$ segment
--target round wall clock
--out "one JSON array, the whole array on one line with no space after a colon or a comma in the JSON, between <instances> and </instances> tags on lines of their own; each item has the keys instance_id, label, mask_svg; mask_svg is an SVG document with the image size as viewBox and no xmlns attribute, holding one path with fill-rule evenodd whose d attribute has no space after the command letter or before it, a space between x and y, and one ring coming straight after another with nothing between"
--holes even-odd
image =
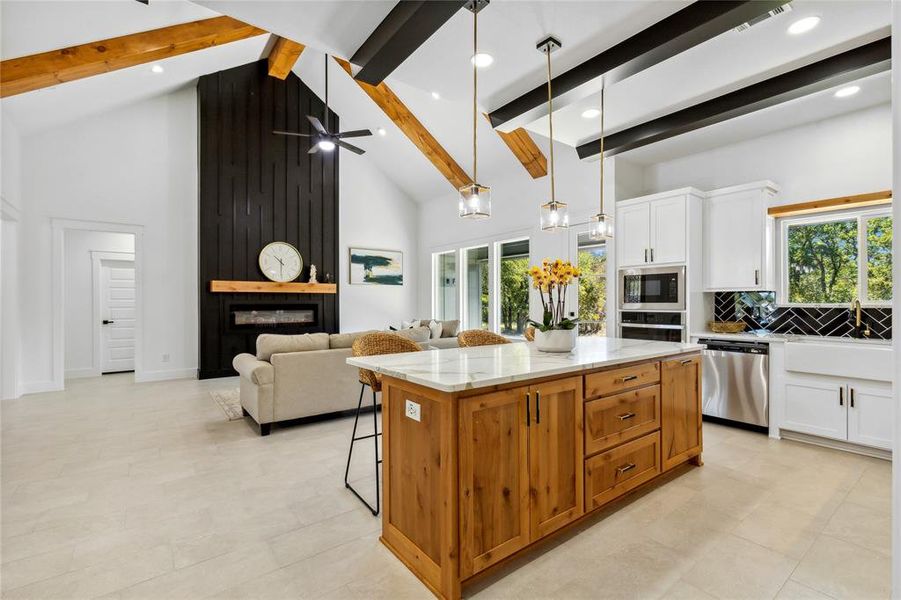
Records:
<instances>
[{"instance_id":1,"label":"round wall clock","mask_svg":"<svg viewBox=\"0 0 901 600\"><path fill-rule=\"evenodd\" d=\"M273 282L289 282L295 280L301 273L303 266L303 260L298 250L290 244L283 242L272 242L263 248L259 256L259 265L264 275Z\"/></svg>"}]
</instances>

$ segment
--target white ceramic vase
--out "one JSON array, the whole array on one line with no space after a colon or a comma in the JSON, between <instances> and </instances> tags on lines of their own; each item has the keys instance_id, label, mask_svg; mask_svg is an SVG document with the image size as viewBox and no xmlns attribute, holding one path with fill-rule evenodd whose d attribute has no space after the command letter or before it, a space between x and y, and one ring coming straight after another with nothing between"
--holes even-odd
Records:
<instances>
[{"instance_id":1,"label":"white ceramic vase","mask_svg":"<svg viewBox=\"0 0 901 600\"><path fill-rule=\"evenodd\" d=\"M534 341L538 350L545 352L571 352L575 347L577 342L578 332L577 327L569 330L551 330L544 332L536 329Z\"/></svg>"}]
</instances>

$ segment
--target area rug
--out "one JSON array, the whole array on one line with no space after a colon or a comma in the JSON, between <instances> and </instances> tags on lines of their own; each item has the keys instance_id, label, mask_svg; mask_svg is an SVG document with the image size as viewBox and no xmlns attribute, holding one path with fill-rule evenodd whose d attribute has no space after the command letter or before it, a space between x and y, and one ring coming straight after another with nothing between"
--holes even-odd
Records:
<instances>
[{"instance_id":1,"label":"area rug","mask_svg":"<svg viewBox=\"0 0 901 600\"><path fill-rule=\"evenodd\" d=\"M229 421L238 420L243 418L242 408L240 402L239 389L233 389L231 390L223 390L211 391L210 395L223 411Z\"/></svg>"}]
</instances>

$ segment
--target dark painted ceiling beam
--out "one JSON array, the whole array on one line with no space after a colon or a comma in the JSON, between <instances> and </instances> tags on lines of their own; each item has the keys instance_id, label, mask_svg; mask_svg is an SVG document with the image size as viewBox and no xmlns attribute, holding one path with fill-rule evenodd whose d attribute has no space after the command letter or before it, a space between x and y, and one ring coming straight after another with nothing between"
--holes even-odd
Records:
<instances>
[{"instance_id":1,"label":"dark painted ceiling beam","mask_svg":"<svg viewBox=\"0 0 901 600\"><path fill-rule=\"evenodd\" d=\"M617 82L666 60L764 14L789 2L789 0L754 0L736 1L715 0L711 1L697 1L552 79L555 105L562 107L589 94L577 94L578 88L603 76L605 86ZM506 130L524 125L546 115L547 87L542 84L488 114L492 125Z\"/></svg>"},{"instance_id":2,"label":"dark painted ceiling beam","mask_svg":"<svg viewBox=\"0 0 901 600\"><path fill-rule=\"evenodd\" d=\"M355 76L356 80L373 85L378 85L462 7L466 4L466 0L446 0L438 1L416 0L400 0L350 59L351 63L362 68Z\"/></svg>"},{"instance_id":3,"label":"dark painted ceiling beam","mask_svg":"<svg viewBox=\"0 0 901 600\"><path fill-rule=\"evenodd\" d=\"M604 142L605 156L611 156L688 132L767 108L887 70L891 69L891 37L889 36L698 104L606 136ZM599 150L599 138L579 145L577 151L580 159L598 155Z\"/></svg>"}]
</instances>

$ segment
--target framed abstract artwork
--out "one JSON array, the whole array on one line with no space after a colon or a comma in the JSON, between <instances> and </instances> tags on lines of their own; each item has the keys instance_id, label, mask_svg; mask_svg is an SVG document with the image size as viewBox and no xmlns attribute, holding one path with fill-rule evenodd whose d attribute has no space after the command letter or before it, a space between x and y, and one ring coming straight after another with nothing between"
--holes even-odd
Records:
<instances>
[{"instance_id":1,"label":"framed abstract artwork","mask_svg":"<svg viewBox=\"0 0 901 600\"><path fill-rule=\"evenodd\" d=\"M403 255L402 251L350 248L350 284L387 285L403 285Z\"/></svg>"}]
</instances>

